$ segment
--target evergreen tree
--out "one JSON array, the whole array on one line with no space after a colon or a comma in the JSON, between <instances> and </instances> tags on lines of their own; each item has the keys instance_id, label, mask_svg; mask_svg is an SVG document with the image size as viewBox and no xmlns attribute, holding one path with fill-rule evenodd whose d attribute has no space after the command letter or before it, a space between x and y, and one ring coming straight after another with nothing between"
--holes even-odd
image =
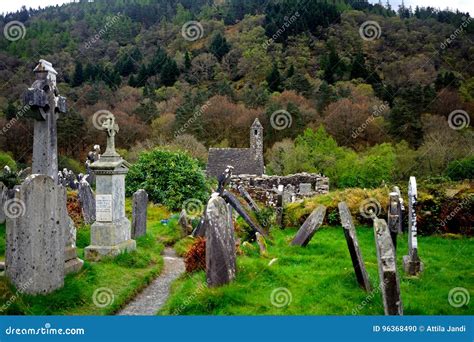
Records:
<instances>
[{"instance_id":1,"label":"evergreen tree","mask_svg":"<svg viewBox=\"0 0 474 342\"><path fill-rule=\"evenodd\" d=\"M72 80L72 86L75 87L82 85L82 84L84 81L84 79L83 66L81 62L77 61L75 67L75 69Z\"/></svg>"},{"instance_id":2,"label":"evergreen tree","mask_svg":"<svg viewBox=\"0 0 474 342\"><path fill-rule=\"evenodd\" d=\"M363 54L360 50L355 56L352 63L351 68L351 73L350 78L352 79L361 78L365 80L366 80L369 75L369 73L365 64L365 59Z\"/></svg>"},{"instance_id":3,"label":"evergreen tree","mask_svg":"<svg viewBox=\"0 0 474 342\"><path fill-rule=\"evenodd\" d=\"M188 51L185 52L184 61L184 66L186 70L189 70L191 66L191 59Z\"/></svg>"},{"instance_id":4,"label":"evergreen tree","mask_svg":"<svg viewBox=\"0 0 474 342\"><path fill-rule=\"evenodd\" d=\"M165 86L173 86L179 76L179 71L178 67L176 63L173 59L168 59L168 60L164 65L162 69L160 77L161 81L161 83Z\"/></svg>"},{"instance_id":5,"label":"evergreen tree","mask_svg":"<svg viewBox=\"0 0 474 342\"><path fill-rule=\"evenodd\" d=\"M267 83L270 90L275 92L276 91L281 91L282 87L282 82L280 73L276 64L275 62L271 71L266 78Z\"/></svg>"},{"instance_id":6,"label":"evergreen tree","mask_svg":"<svg viewBox=\"0 0 474 342\"><path fill-rule=\"evenodd\" d=\"M295 73L294 65L292 64L291 63L290 67L287 72L286 78L288 79L292 77Z\"/></svg>"},{"instance_id":7,"label":"evergreen tree","mask_svg":"<svg viewBox=\"0 0 474 342\"><path fill-rule=\"evenodd\" d=\"M211 42L209 49L210 52L215 55L218 60L221 61L223 56L228 53L230 49L230 45L227 42L225 36L224 38L220 32L215 35L214 36Z\"/></svg>"}]
</instances>

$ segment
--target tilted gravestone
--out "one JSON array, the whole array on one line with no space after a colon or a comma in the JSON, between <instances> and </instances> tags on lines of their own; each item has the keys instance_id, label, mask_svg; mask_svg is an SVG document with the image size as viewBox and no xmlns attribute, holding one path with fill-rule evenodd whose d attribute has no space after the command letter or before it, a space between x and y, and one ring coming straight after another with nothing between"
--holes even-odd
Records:
<instances>
[{"instance_id":1,"label":"tilted gravestone","mask_svg":"<svg viewBox=\"0 0 474 342\"><path fill-rule=\"evenodd\" d=\"M178 224L181 230L181 236L184 237L189 235L192 229L192 227L190 223L189 222L185 209L182 209L182 210L180 213L178 220Z\"/></svg>"},{"instance_id":2,"label":"tilted gravestone","mask_svg":"<svg viewBox=\"0 0 474 342\"><path fill-rule=\"evenodd\" d=\"M351 214L345 202L340 202L338 206L341 223L344 229L344 232L349 251L356 276L358 282L361 287L368 292L371 290L369 279L362 256L359 246L355 228L353 222Z\"/></svg>"},{"instance_id":3,"label":"tilted gravestone","mask_svg":"<svg viewBox=\"0 0 474 342\"><path fill-rule=\"evenodd\" d=\"M408 192L408 203L409 207L408 220L409 224L408 231L408 240L409 254L403 257L404 270L408 274L414 276L423 271L423 265L418 255L417 232L417 217L416 213L417 195L417 186L415 177L411 176L409 181Z\"/></svg>"},{"instance_id":4,"label":"tilted gravestone","mask_svg":"<svg viewBox=\"0 0 474 342\"><path fill-rule=\"evenodd\" d=\"M278 186L277 194L276 213L276 224L281 228L283 228L283 203L284 205L283 198L284 188L283 184Z\"/></svg>"},{"instance_id":5,"label":"tilted gravestone","mask_svg":"<svg viewBox=\"0 0 474 342\"><path fill-rule=\"evenodd\" d=\"M6 275L17 288L22 288L27 294L44 294L49 293L63 286L65 271L65 256L64 247L65 243L64 230L58 218L62 215L58 198L58 186L52 178L45 175L30 175L15 193L9 204L9 213L7 213L7 227L6 238L7 242L6 255ZM14 212L13 205L17 208Z\"/></svg>"},{"instance_id":6,"label":"tilted gravestone","mask_svg":"<svg viewBox=\"0 0 474 342\"><path fill-rule=\"evenodd\" d=\"M0 224L6 223L5 222L6 218L4 208L4 206L8 198L7 193L8 195L8 189L4 184L3 182L0 182Z\"/></svg>"},{"instance_id":7,"label":"tilted gravestone","mask_svg":"<svg viewBox=\"0 0 474 342\"><path fill-rule=\"evenodd\" d=\"M236 255L234 233L229 215L229 210L225 201L215 192L209 200L205 213L207 221L206 234L206 273L208 286L214 287L226 284L234 280L236 273Z\"/></svg>"},{"instance_id":8,"label":"tilted gravestone","mask_svg":"<svg viewBox=\"0 0 474 342\"><path fill-rule=\"evenodd\" d=\"M374 230L379 272L380 284L385 315L402 315L403 313L402 302L400 292L399 280L396 267L396 262L393 244L390 235L386 222L382 219L374 218Z\"/></svg>"},{"instance_id":9,"label":"tilted gravestone","mask_svg":"<svg viewBox=\"0 0 474 342\"><path fill-rule=\"evenodd\" d=\"M320 205L312 212L300 228L297 233L295 237L291 243L293 245L297 245L305 247L310 241L313 236L322 224L325 216L326 210L325 206Z\"/></svg>"},{"instance_id":10,"label":"tilted gravestone","mask_svg":"<svg viewBox=\"0 0 474 342\"><path fill-rule=\"evenodd\" d=\"M131 238L131 224L125 215L125 176L128 171L129 164L115 151L115 136L119 129L115 121L113 113L109 113L103 118L102 129L107 132L107 149L100 159L90 166L96 176L96 220L91 227L91 244L85 248L85 256L87 260L97 261L104 257L111 256L115 256L125 251L132 251L136 249L136 241Z\"/></svg>"},{"instance_id":11,"label":"tilted gravestone","mask_svg":"<svg viewBox=\"0 0 474 342\"><path fill-rule=\"evenodd\" d=\"M148 193L143 189L139 189L133 194L132 203L132 230L131 235L132 239L142 236L146 235L147 221Z\"/></svg>"},{"instance_id":12,"label":"tilted gravestone","mask_svg":"<svg viewBox=\"0 0 474 342\"><path fill-rule=\"evenodd\" d=\"M387 221L395 251L396 251L397 247L397 236L402 233L402 227L401 204L399 194L396 192L391 192L389 195L389 204Z\"/></svg>"},{"instance_id":13,"label":"tilted gravestone","mask_svg":"<svg viewBox=\"0 0 474 342\"><path fill-rule=\"evenodd\" d=\"M252 198L250 195L242 185L238 185L238 190L241 195L249 206L251 210L252 210L257 213L258 212L260 211L256 203Z\"/></svg>"},{"instance_id":14,"label":"tilted gravestone","mask_svg":"<svg viewBox=\"0 0 474 342\"><path fill-rule=\"evenodd\" d=\"M201 218L195 229L193 230L192 235L194 237L204 237L206 233L205 234L206 231L207 221L205 213L206 212L206 208L204 208L204 213Z\"/></svg>"},{"instance_id":15,"label":"tilted gravestone","mask_svg":"<svg viewBox=\"0 0 474 342\"><path fill-rule=\"evenodd\" d=\"M96 219L95 214L96 216L95 197L89 183L85 179L81 179L80 184L79 182L78 197L81 207L81 211L85 224L92 224Z\"/></svg>"}]
</instances>

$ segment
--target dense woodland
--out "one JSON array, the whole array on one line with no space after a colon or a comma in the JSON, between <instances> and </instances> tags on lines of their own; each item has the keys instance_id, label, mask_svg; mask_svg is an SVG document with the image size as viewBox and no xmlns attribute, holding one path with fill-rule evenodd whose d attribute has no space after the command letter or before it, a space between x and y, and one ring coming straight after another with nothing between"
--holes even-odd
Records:
<instances>
[{"instance_id":1,"label":"dense woodland","mask_svg":"<svg viewBox=\"0 0 474 342\"><path fill-rule=\"evenodd\" d=\"M207 147L248 147L249 126L257 116L264 126L267 173L284 174L301 171L322 172L331 177L335 186L378 186L384 181L404 179L412 174L421 177L474 178L473 128L452 129L447 118L454 109L474 113L474 24L468 13L446 11L433 8L392 8L388 2L373 5L363 1L222 0L139 0L127 1L97 0L91 3L85 1L38 10L26 9L0 17L0 30L13 19L24 23L26 30L25 38L13 41L0 37L0 125L10 127L0 135L0 149L11 156L20 167L30 163L32 148L32 121L21 117L21 94L34 81L32 70L41 57L49 61L57 68L60 93L68 99L69 113L59 118L58 139L61 166L79 170L93 144L105 145L105 137L92 126L91 118L96 111L105 109L114 112L120 126L117 142L125 158L135 161L139 152L158 145L187 151L205 164ZM282 130L275 130L270 123L271 113L283 109L291 114L291 126ZM380 38L373 40L363 40L358 29L369 19L381 25ZM202 24L202 37L192 41L183 38L182 29L190 20ZM182 128L191 118L192 122L183 132ZM9 157L2 155L2 162L7 163Z\"/></svg>"}]
</instances>

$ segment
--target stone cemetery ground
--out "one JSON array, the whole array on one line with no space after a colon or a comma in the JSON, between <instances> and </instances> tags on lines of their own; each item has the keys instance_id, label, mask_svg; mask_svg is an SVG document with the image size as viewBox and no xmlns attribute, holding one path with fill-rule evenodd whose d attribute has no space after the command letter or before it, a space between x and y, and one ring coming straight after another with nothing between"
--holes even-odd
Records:
<instances>
[{"instance_id":1,"label":"stone cemetery ground","mask_svg":"<svg viewBox=\"0 0 474 342\"><path fill-rule=\"evenodd\" d=\"M315 234L306 247L292 246L291 242L295 236L299 225L315 206L313 198L303 202L291 204L285 210L288 227L282 230L273 225L270 231L271 239L266 239L267 254L261 257L257 241L238 245L236 280L226 285L215 288L207 288L205 270L185 273L173 283L169 298L157 314L164 315L348 315L382 315L384 311L379 286L377 259L372 224L362 225L356 223L357 237L372 287L371 292L365 292L357 283L343 230L333 212L328 213L323 225ZM164 260L162 253L166 246L173 247L178 255L183 256L196 239L189 237L184 237L178 223L179 212L171 213L163 207L150 204L148 208L148 224L147 235L137 238L137 250L95 263L87 261L79 273L66 276L64 288L44 296L31 296L23 294L8 283L4 276L0 276L0 308L3 314L52 315L109 315L119 312L162 272ZM472 305L454 306L448 302L448 293L455 287L467 287L474 283L474 239L452 234L445 235L419 236L417 242L426 269L416 278L404 274L402 259L408 248L406 233L398 237L397 267L400 280L400 291L405 315L465 315L474 313ZM78 229L77 242L79 257L83 258L84 248L90 244L90 226L84 225ZM327 205L343 196L351 207L350 191L343 194L339 191L318 197L318 202ZM5 245L5 225L0 225L0 260L4 259ZM240 217L235 222L237 237L246 237L245 225ZM131 199L127 199L127 217L131 216Z\"/></svg>"}]
</instances>

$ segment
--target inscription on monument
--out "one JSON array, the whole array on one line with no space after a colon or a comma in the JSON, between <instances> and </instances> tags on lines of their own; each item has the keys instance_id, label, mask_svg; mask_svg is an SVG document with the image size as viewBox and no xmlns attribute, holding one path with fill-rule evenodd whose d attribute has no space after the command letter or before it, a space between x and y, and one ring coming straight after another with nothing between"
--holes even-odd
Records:
<instances>
[{"instance_id":1,"label":"inscription on monument","mask_svg":"<svg viewBox=\"0 0 474 342\"><path fill-rule=\"evenodd\" d=\"M100 194L96 195L96 220L102 222L111 222L112 220L112 195L110 194Z\"/></svg>"}]
</instances>

